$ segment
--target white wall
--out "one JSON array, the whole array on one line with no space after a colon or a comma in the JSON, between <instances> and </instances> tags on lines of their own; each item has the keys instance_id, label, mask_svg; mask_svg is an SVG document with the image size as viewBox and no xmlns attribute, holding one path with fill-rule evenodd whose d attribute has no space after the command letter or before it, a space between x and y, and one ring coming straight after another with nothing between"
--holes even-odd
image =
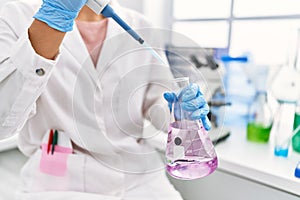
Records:
<instances>
[{"instance_id":1,"label":"white wall","mask_svg":"<svg viewBox=\"0 0 300 200\"><path fill-rule=\"evenodd\" d=\"M0 0L0 7L5 3L9 1L12 1L10 0Z\"/></svg>"},{"instance_id":2,"label":"white wall","mask_svg":"<svg viewBox=\"0 0 300 200\"><path fill-rule=\"evenodd\" d=\"M119 3L124 6L135 10L143 14L156 26L162 28L170 29L170 20L172 20L173 19L169 16L172 16L172 8L171 0L119 0Z\"/></svg>"},{"instance_id":3,"label":"white wall","mask_svg":"<svg viewBox=\"0 0 300 200\"><path fill-rule=\"evenodd\" d=\"M172 28L170 27L172 18L172 1L170 0L144 0L144 13L152 23L158 27L168 29Z\"/></svg>"},{"instance_id":4,"label":"white wall","mask_svg":"<svg viewBox=\"0 0 300 200\"><path fill-rule=\"evenodd\" d=\"M124 6L135 10L141 13L143 13L143 8L144 10L143 3L144 5L144 0L118 0L119 3Z\"/></svg>"}]
</instances>

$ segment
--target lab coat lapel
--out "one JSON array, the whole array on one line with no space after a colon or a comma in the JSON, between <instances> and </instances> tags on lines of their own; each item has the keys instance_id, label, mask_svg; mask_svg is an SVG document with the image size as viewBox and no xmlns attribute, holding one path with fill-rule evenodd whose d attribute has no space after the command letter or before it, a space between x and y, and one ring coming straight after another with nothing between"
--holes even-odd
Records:
<instances>
[{"instance_id":1,"label":"lab coat lapel","mask_svg":"<svg viewBox=\"0 0 300 200\"><path fill-rule=\"evenodd\" d=\"M74 62L80 66L80 71L77 78L81 84L89 86L88 90L91 90L94 96L93 103L99 106L101 111L102 107L102 96L100 96L104 94L94 93L95 92L102 91L97 81L97 71L95 68L89 53L81 36L79 31L75 25L73 31L69 32L66 36L64 40L64 44L63 44L66 49L73 57ZM103 139L100 140L104 143L99 144L95 144L95 138L103 137L102 136L103 133L104 137L106 134L105 124L101 115L103 115L103 112L99 112L96 117L97 124L96 125L85 127L85 124L78 122L77 127L81 127L80 130L87 130L87 135L80 136L79 141L84 143L92 152L98 152L100 151L98 147L106 146L110 144ZM81 99L74 98L73 103L75 105L81 106ZM102 133L100 136L99 132L95 133L94 126L101 129ZM111 152L113 148L110 145L105 152ZM91 82L100 90L96 90L91 85L87 85ZM85 94L85 92L81 93L80 90L83 88L78 87L79 94ZM79 113L76 119L82 120ZM92 78L88 80L80 80L88 78L88 77ZM94 136L94 134L98 134L98 137ZM87 95L90 95L90 92L87 92ZM95 122L93 119L91 123ZM83 72L83 74L80 73Z\"/></svg>"},{"instance_id":2,"label":"lab coat lapel","mask_svg":"<svg viewBox=\"0 0 300 200\"><path fill-rule=\"evenodd\" d=\"M111 40L117 40L113 38L124 31L121 28L112 18L109 18L108 21L108 25L107 29L106 38L103 44L97 63L96 70L97 70L99 75L104 71L109 64L115 57L116 54L119 47L120 46L113 45L116 43Z\"/></svg>"},{"instance_id":3,"label":"lab coat lapel","mask_svg":"<svg viewBox=\"0 0 300 200\"><path fill-rule=\"evenodd\" d=\"M74 58L88 73L95 83L97 84L100 73L106 68L109 62L113 59L118 47L114 45L109 45L111 44L110 40L118 34L122 33L122 29L113 19L109 18L108 21L108 25L107 29L106 38L103 44L98 60L97 65L95 70L95 68L91 58L83 40L77 27L75 25L73 31L69 32L65 37L63 45L71 54Z\"/></svg>"},{"instance_id":4,"label":"lab coat lapel","mask_svg":"<svg viewBox=\"0 0 300 200\"><path fill-rule=\"evenodd\" d=\"M89 53L82 38L78 29L77 26L74 26L73 31L67 33L64 40L63 45L80 65L83 69L84 70L86 70L89 75L93 81L93 82L97 83L97 73Z\"/></svg>"}]
</instances>

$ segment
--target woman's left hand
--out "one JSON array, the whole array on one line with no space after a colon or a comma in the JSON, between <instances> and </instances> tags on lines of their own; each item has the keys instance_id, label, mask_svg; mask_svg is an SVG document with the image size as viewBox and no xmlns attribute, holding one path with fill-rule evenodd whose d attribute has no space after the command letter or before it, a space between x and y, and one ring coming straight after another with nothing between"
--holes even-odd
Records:
<instances>
[{"instance_id":1,"label":"woman's left hand","mask_svg":"<svg viewBox=\"0 0 300 200\"><path fill-rule=\"evenodd\" d=\"M181 119L183 115L185 117L184 118L192 120L201 120L205 129L210 131L211 127L211 124L207 116L209 112L209 107L198 85L193 83L181 90L177 96L174 92L168 92L164 93L164 97L167 102L171 112L173 103L174 103L174 112L176 119ZM181 109L183 111L188 111L184 113L189 113L188 115L184 114L181 113Z\"/></svg>"}]
</instances>

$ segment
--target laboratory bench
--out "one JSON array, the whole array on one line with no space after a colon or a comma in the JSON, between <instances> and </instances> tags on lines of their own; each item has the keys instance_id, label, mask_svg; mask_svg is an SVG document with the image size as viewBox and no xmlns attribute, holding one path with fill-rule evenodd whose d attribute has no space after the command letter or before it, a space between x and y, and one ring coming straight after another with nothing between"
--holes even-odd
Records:
<instances>
[{"instance_id":1,"label":"laboratory bench","mask_svg":"<svg viewBox=\"0 0 300 200\"><path fill-rule=\"evenodd\" d=\"M224 141L215 146L219 162L219 167L213 174L201 179L189 181L182 181L169 177L174 186L180 191L185 200L251 200L255 199L292 200L300 199L300 179L294 177L294 170L300 158L300 155L290 150L288 158L278 157L274 157L273 148L271 137L269 144L259 144L246 141L246 132L245 128L232 127L231 129L231 135ZM0 172L1 176L0 187L0 200L4 200L12 199L16 189L20 184L19 175L20 169L27 159L15 148L0 153Z\"/></svg>"},{"instance_id":2,"label":"laboratory bench","mask_svg":"<svg viewBox=\"0 0 300 200\"><path fill-rule=\"evenodd\" d=\"M247 141L246 136L246 128L238 127L231 127L231 135L224 141L215 146L219 161L218 169L212 174L202 179L190 181L181 181L171 178L171 181L187 200L250 200L257 199L262 200L266 199L281 200L293 200L300 199L300 179L294 176L294 171L296 166L300 160L300 154L296 153L290 150L288 158L278 157L274 156L273 147L272 134L268 144L255 143Z\"/></svg>"},{"instance_id":3,"label":"laboratory bench","mask_svg":"<svg viewBox=\"0 0 300 200\"><path fill-rule=\"evenodd\" d=\"M20 175L20 170L27 160L27 157L26 157L17 149L10 145L11 148L4 151L0 152L0 172L1 176L0 185L0 200L13 200L15 196L16 191L20 188L21 184L20 179L19 173Z\"/></svg>"}]
</instances>

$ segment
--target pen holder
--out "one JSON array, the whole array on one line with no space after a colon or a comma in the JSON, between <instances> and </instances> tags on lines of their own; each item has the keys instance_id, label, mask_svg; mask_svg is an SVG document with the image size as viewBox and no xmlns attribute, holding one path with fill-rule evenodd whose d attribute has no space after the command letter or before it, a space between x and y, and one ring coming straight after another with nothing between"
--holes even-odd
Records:
<instances>
[{"instance_id":1,"label":"pen holder","mask_svg":"<svg viewBox=\"0 0 300 200\"><path fill-rule=\"evenodd\" d=\"M47 153L47 144L43 144L42 147L42 153L40 163L40 171L46 174L47 174L55 176L63 176L66 174L67 168L67 163L68 155L72 153L72 149L67 147L58 146L55 146L55 149L53 154L49 153Z\"/></svg>"},{"instance_id":2,"label":"pen holder","mask_svg":"<svg viewBox=\"0 0 300 200\"><path fill-rule=\"evenodd\" d=\"M41 148L42 152L40 162L40 171L46 174L54 176L63 176L66 174L67 168L67 163L68 157L71 153L72 155L73 150L70 138L65 133L61 131L56 131L53 135L53 130L51 130L46 132ZM48 139L47 144L46 141L47 137ZM49 133L49 138L47 134L47 133Z\"/></svg>"}]
</instances>

